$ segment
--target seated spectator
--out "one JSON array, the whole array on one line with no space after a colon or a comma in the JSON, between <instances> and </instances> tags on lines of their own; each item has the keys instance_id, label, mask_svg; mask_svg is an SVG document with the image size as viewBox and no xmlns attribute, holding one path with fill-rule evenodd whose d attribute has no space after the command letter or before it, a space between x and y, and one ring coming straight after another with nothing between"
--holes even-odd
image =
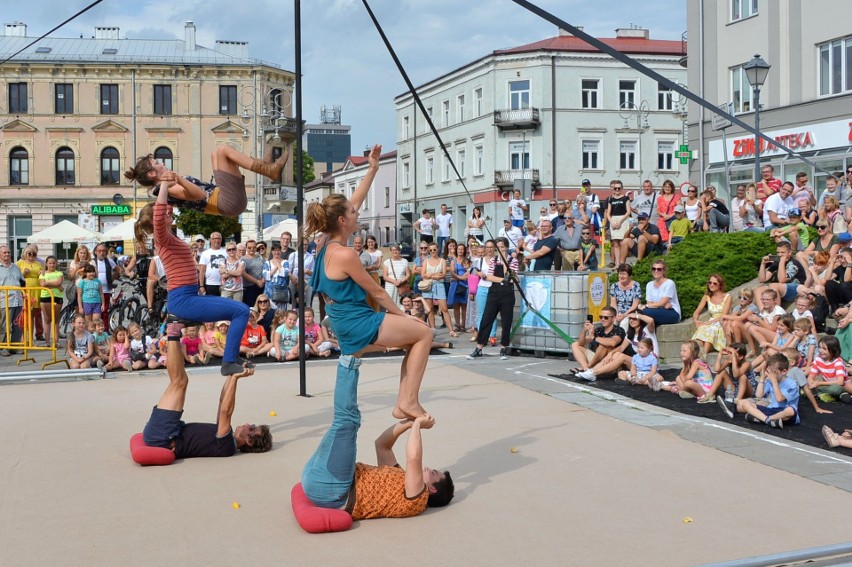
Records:
<instances>
[{"instance_id":1,"label":"seated spectator","mask_svg":"<svg viewBox=\"0 0 852 567\"><path fill-rule=\"evenodd\" d=\"M186 364L193 365L206 365L209 359L209 355L201 348L202 340L199 335L199 328L196 326L189 326L185 328L186 336L181 338L181 352Z\"/></svg>"},{"instance_id":2,"label":"seated spectator","mask_svg":"<svg viewBox=\"0 0 852 567\"><path fill-rule=\"evenodd\" d=\"M652 350L653 344L651 340L646 338L639 342L637 353L631 358L630 370L623 370L618 373L618 379L626 381L633 385L644 385L653 389L662 382L662 376L657 373L659 364L659 360Z\"/></svg>"},{"instance_id":3,"label":"seated spectator","mask_svg":"<svg viewBox=\"0 0 852 567\"><path fill-rule=\"evenodd\" d=\"M763 423L774 428L782 428L786 425L797 425L800 421L798 410L799 392L799 387L797 383L786 375L790 366L787 358L781 354L774 354L769 359L763 376L758 377L758 383L755 394L757 398L768 398L768 405L759 405L751 398L741 399L736 406L737 411L745 414L745 421L752 423Z\"/></svg>"},{"instance_id":4,"label":"seated spectator","mask_svg":"<svg viewBox=\"0 0 852 567\"><path fill-rule=\"evenodd\" d=\"M731 225L734 231L760 232L764 232L762 223L763 201L756 198L756 186L753 182L746 186L741 184L737 188L736 196L731 203Z\"/></svg>"},{"instance_id":5,"label":"seated spectator","mask_svg":"<svg viewBox=\"0 0 852 567\"><path fill-rule=\"evenodd\" d=\"M753 397L757 386L757 377L751 363L748 359L746 345L738 342L722 349L717 357L714 369L716 374L713 383L707 393L707 397L714 397L729 418L733 418L733 413L718 393L724 386L724 392L731 388L733 392L733 403L739 403L742 399Z\"/></svg>"},{"instance_id":6,"label":"seated spectator","mask_svg":"<svg viewBox=\"0 0 852 567\"><path fill-rule=\"evenodd\" d=\"M672 246L677 244L684 240L692 230L693 226L692 222L685 217L685 208L681 205L676 205L674 209L675 219L669 225L669 238L666 245L667 250L670 250Z\"/></svg>"},{"instance_id":7,"label":"seated spectator","mask_svg":"<svg viewBox=\"0 0 852 567\"><path fill-rule=\"evenodd\" d=\"M133 370L130 354L130 343L129 336L126 329L122 326L118 326L117 328L113 329L108 362L105 367L107 371L114 370L119 370L123 369L129 371Z\"/></svg>"},{"instance_id":8,"label":"seated spectator","mask_svg":"<svg viewBox=\"0 0 852 567\"><path fill-rule=\"evenodd\" d=\"M808 268L810 279L810 286L805 286L801 285L796 289L800 297L803 295L811 295L820 296L826 298L825 287L828 281L835 280L837 277L833 268L835 264L839 266L843 256L835 256L831 265L829 265L830 254L827 251L817 252L813 259L813 265Z\"/></svg>"},{"instance_id":9,"label":"seated spectator","mask_svg":"<svg viewBox=\"0 0 852 567\"><path fill-rule=\"evenodd\" d=\"M215 324L212 322L207 322L202 325L199 335L201 342L200 348L205 356L205 359L209 362L211 357L215 356L213 352L216 348L216 342L215 338L217 331Z\"/></svg>"},{"instance_id":10,"label":"seated spectator","mask_svg":"<svg viewBox=\"0 0 852 567\"><path fill-rule=\"evenodd\" d=\"M822 427L822 433L830 448L844 447L845 448L852 448L852 430L848 429L841 434L838 434L831 429L827 424Z\"/></svg>"},{"instance_id":11,"label":"seated spectator","mask_svg":"<svg viewBox=\"0 0 852 567\"><path fill-rule=\"evenodd\" d=\"M781 353L785 348L795 348L798 338L793 332L793 328L794 320L792 316L786 314L779 317L777 321L775 334L771 340L762 340L758 341L761 353L751 361L756 372L761 372L764 367L764 362L773 354Z\"/></svg>"},{"instance_id":12,"label":"seated spectator","mask_svg":"<svg viewBox=\"0 0 852 567\"><path fill-rule=\"evenodd\" d=\"M828 279L825 283L825 295L828 301L831 311L835 311L842 305L852 300L852 248L847 247L841 249L835 258L834 266L834 278ZM839 239L844 239L848 233L839 234Z\"/></svg>"},{"instance_id":13,"label":"seated spectator","mask_svg":"<svg viewBox=\"0 0 852 567\"><path fill-rule=\"evenodd\" d=\"M794 308L790 313L795 322L803 318L807 322L809 333L817 334L816 326L812 309L814 309L814 299L811 295L800 294L796 299Z\"/></svg>"},{"instance_id":14,"label":"seated spectator","mask_svg":"<svg viewBox=\"0 0 852 567\"><path fill-rule=\"evenodd\" d=\"M762 259L758 276L760 282L768 285L759 286L756 290L756 295L760 295L767 288L775 290L783 301L791 302L798 296L797 288L801 285L808 285L810 275L800 262L792 257L792 250L790 242L780 241L776 247L776 256L766 256Z\"/></svg>"},{"instance_id":15,"label":"seated spectator","mask_svg":"<svg viewBox=\"0 0 852 567\"><path fill-rule=\"evenodd\" d=\"M830 229L829 223L825 220L819 220L815 226L818 235L816 239L809 242L807 246L801 251L797 253L796 257L802 265L806 266L810 264L818 252L827 252L832 259L836 255L840 247L837 237Z\"/></svg>"},{"instance_id":16,"label":"seated spectator","mask_svg":"<svg viewBox=\"0 0 852 567\"><path fill-rule=\"evenodd\" d=\"M720 274L712 274L708 279L706 290L692 316L696 329L691 339L703 345L705 354L709 353L711 349L720 352L727 344L725 333L722 323L722 317L729 314L731 307L731 295L725 292L725 280ZM706 307L711 318L706 321L701 321L700 317Z\"/></svg>"},{"instance_id":17,"label":"seated spectator","mask_svg":"<svg viewBox=\"0 0 852 567\"><path fill-rule=\"evenodd\" d=\"M619 346L611 351L598 363L585 372L576 375L581 378L588 379L616 372L623 368L629 368L633 362L633 357L640 352L640 343L646 340L650 343L650 352L658 358L659 350L654 323L651 318L634 312L628 317L629 325L625 338ZM652 379L651 382L643 381L641 385L648 385L653 388L658 388ZM648 376L649 380L655 376L655 372ZM641 366L650 361L645 360Z\"/></svg>"},{"instance_id":18,"label":"seated spectator","mask_svg":"<svg viewBox=\"0 0 852 567\"><path fill-rule=\"evenodd\" d=\"M778 304L779 300L778 293L775 289L765 288L759 296L763 309L756 315L750 315L746 318L745 333L747 341L751 349L753 355L760 354L756 344L761 341L768 341L774 338L777 327L778 318L786 315L786 311Z\"/></svg>"},{"instance_id":19,"label":"seated spectator","mask_svg":"<svg viewBox=\"0 0 852 567\"><path fill-rule=\"evenodd\" d=\"M700 403L706 403L709 399L708 393L713 383L713 377L707 364L700 356L700 347L696 341L687 341L681 344L680 353L683 367L673 383L664 381L659 388L665 391L668 391L685 399L692 399L697 398Z\"/></svg>"},{"instance_id":20,"label":"seated spectator","mask_svg":"<svg viewBox=\"0 0 852 567\"><path fill-rule=\"evenodd\" d=\"M744 342L747 334L745 325L751 315L757 315L761 312L754 302L754 291L750 288L743 288L738 295L738 303L735 305L730 313L722 316L722 323L726 338L728 344Z\"/></svg>"},{"instance_id":21,"label":"seated spectator","mask_svg":"<svg viewBox=\"0 0 852 567\"><path fill-rule=\"evenodd\" d=\"M588 372L590 368L602 360L610 353L621 347L626 334L622 328L613 323L617 312L614 308L607 306L602 309L600 317L601 323L598 327L588 321L585 323L583 332L577 341L571 344L572 352L575 361L580 365L580 369L573 369L568 371L576 373L580 377L591 382L596 380L594 372Z\"/></svg>"},{"instance_id":22,"label":"seated spectator","mask_svg":"<svg viewBox=\"0 0 852 567\"><path fill-rule=\"evenodd\" d=\"M769 231L775 228L780 228L788 225L788 213L789 209L795 208L795 202L791 197L793 190L793 184L790 182L784 182L778 192L773 194L766 199L763 210L763 222L765 230Z\"/></svg>"},{"instance_id":23,"label":"seated spectator","mask_svg":"<svg viewBox=\"0 0 852 567\"><path fill-rule=\"evenodd\" d=\"M82 369L91 368L93 364L97 359L95 339L93 335L86 330L87 326L87 322L85 316L81 315L75 315L73 325L73 330L68 336L66 350L69 361L70 368L75 369Z\"/></svg>"},{"instance_id":24,"label":"seated spectator","mask_svg":"<svg viewBox=\"0 0 852 567\"><path fill-rule=\"evenodd\" d=\"M632 265L625 263L621 263L617 268L617 273L618 281L610 285L610 306L616 309L617 314L615 320L616 324L627 330L628 316L637 311L641 301L642 293L640 284L632 279Z\"/></svg>"},{"instance_id":25,"label":"seated spectator","mask_svg":"<svg viewBox=\"0 0 852 567\"><path fill-rule=\"evenodd\" d=\"M503 228L498 233L498 237L504 237L508 239L509 243L509 252L512 253L516 252L523 237L522 231L519 227L512 224L512 220L507 218L503 223Z\"/></svg>"},{"instance_id":26,"label":"seated spectator","mask_svg":"<svg viewBox=\"0 0 852 567\"><path fill-rule=\"evenodd\" d=\"M290 361L299 359L299 336L297 324L298 320L298 312L291 310L285 312L284 320L276 328L273 332L272 346L269 351L268 355L273 358L279 361Z\"/></svg>"},{"instance_id":27,"label":"seated spectator","mask_svg":"<svg viewBox=\"0 0 852 567\"><path fill-rule=\"evenodd\" d=\"M272 346L268 340L264 328L258 324L258 310L252 307L249 311L249 320L241 340L239 352L249 359L267 354Z\"/></svg>"},{"instance_id":28,"label":"seated spectator","mask_svg":"<svg viewBox=\"0 0 852 567\"><path fill-rule=\"evenodd\" d=\"M819 414L829 414L834 413L821 407L812 392L807 386L808 381L806 372L808 372L809 368L801 366L802 360L797 348L787 348L781 352L787 358L789 365L787 376L791 379L796 382L800 389L800 394L803 391L810 402L815 412Z\"/></svg>"},{"instance_id":29,"label":"seated spectator","mask_svg":"<svg viewBox=\"0 0 852 567\"><path fill-rule=\"evenodd\" d=\"M808 199L800 198L795 200L797 207L802 214L802 223L803 221L807 227L815 227L819 217L817 211L813 207L811 203Z\"/></svg>"},{"instance_id":30,"label":"seated spectator","mask_svg":"<svg viewBox=\"0 0 852 567\"><path fill-rule=\"evenodd\" d=\"M209 351L212 357L223 358L226 344L227 335L230 325L229 321L222 320L216 323L216 330L214 334L214 345Z\"/></svg>"},{"instance_id":31,"label":"seated spectator","mask_svg":"<svg viewBox=\"0 0 852 567\"><path fill-rule=\"evenodd\" d=\"M788 225L770 230L770 235L777 243L785 240L790 242L792 249L798 252L803 251L809 244L809 232L807 226L802 220L802 216L801 211L797 208L792 208L787 211L788 217Z\"/></svg>"},{"instance_id":32,"label":"seated spectator","mask_svg":"<svg viewBox=\"0 0 852 567\"><path fill-rule=\"evenodd\" d=\"M818 342L818 356L814 359L808 374L808 380L805 390L810 390L815 396L826 402L835 401L844 393L844 386L848 377L846 367L842 357L840 344L838 338L831 336L824 336Z\"/></svg>"},{"instance_id":33,"label":"seated spectator","mask_svg":"<svg viewBox=\"0 0 852 567\"><path fill-rule=\"evenodd\" d=\"M836 235L846 232L848 225L846 221L837 199L832 196L825 197L825 203L823 207L819 212L820 220L826 222L831 228L831 232Z\"/></svg>"},{"instance_id":34,"label":"seated spectator","mask_svg":"<svg viewBox=\"0 0 852 567\"><path fill-rule=\"evenodd\" d=\"M652 281L648 282L645 295L646 303L639 306L639 312L652 318L657 326L668 324L674 324L680 322L681 316L681 310L675 282L666 277L667 265L662 259L654 261L652 265Z\"/></svg>"},{"instance_id":35,"label":"seated spectator","mask_svg":"<svg viewBox=\"0 0 852 567\"><path fill-rule=\"evenodd\" d=\"M305 326L304 333L306 345L304 346L306 354L322 357L329 357L331 354L332 345L324 328L314 321L314 310L309 307L304 307L304 322Z\"/></svg>"},{"instance_id":36,"label":"seated spectator","mask_svg":"<svg viewBox=\"0 0 852 567\"><path fill-rule=\"evenodd\" d=\"M710 186L702 193L701 204L701 208L699 222L702 226L702 231L717 232L727 232L730 226L730 212L724 202L716 196L714 187Z\"/></svg>"},{"instance_id":37,"label":"seated spectator","mask_svg":"<svg viewBox=\"0 0 852 567\"><path fill-rule=\"evenodd\" d=\"M625 237L622 241L621 246L622 250L621 257L625 259L630 255L635 256L638 260L642 260L647 254L662 254L664 250L660 233L658 227L650 223L649 215L643 211L637 217L637 224Z\"/></svg>"}]
</instances>

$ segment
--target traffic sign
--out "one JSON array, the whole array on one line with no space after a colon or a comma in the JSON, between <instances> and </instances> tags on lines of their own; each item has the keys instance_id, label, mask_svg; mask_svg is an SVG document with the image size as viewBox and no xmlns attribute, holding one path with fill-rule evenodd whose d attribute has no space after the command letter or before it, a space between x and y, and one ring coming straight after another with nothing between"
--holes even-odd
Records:
<instances>
[{"instance_id":1,"label":"traffic sign","mask_svg":"<svg viewBox=\"0 0 852 567\"><path fill-rule=\"evenodd\" d=\"M728 119L714 112L711 117L711 127L713 131L723 130L732 125L732 122ZM732 115L734 111L733 103L729 102L718 106L719 109Z\"/></svg>"}]
</instances>

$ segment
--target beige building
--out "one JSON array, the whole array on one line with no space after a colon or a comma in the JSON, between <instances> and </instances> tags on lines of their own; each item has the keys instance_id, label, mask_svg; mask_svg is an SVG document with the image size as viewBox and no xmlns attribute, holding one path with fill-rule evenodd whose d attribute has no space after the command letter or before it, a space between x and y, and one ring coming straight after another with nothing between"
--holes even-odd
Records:
<instances>
[{"instance_id":1,"label":"beige building","mask_svg":"<svg viewBox=\"0 0 852 567\"><path fill-rule=\"evenodd\" d=\"M99 233L126 220L150 199L146 188L128 183L122 173L139 155L152 154L178 173L207 181L212 177L211 152L224 143L250 155L262 155L267 138L277 134L272 146L283 146L296 129L290 114L294 74L271 63L248 58L247 42L217 41L213 49L197 45L195 24L186 22L184 40L152 40L122 39L118 28L100 27L92 38L45 38L0 66L0 162L0 229L15 251L23 247L28 236L66 219ZM280 186L263 186L268 180L246 171L248 209L241 217L245 235L257 233L262 208L275 204L293 183L291 159ZM5 24L0 41L0 61L9 57L35 39L27 36L25 23ZM72 251L58 244L55 251L62 259Z\"/></svg>"}]
</instances>

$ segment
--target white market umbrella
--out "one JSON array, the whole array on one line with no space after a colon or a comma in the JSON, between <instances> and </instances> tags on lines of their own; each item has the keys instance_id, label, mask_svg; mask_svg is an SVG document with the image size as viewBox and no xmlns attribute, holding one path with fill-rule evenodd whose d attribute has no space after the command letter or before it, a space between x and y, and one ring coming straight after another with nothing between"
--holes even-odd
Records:
<instances>
[{"instance_id":1,"label":"white market umbrella","mask_svg":"<svg viewBox=\"0 0 852 567\"><path fill-rule=\"evenodd\" d=\"M136 220L135 218L131 218L118 225L114 226L106 231L101 236L101 240L105 242L114 241L131 241L135 239L134 228Z\"/></svg>"},{"instance_id":2,"label":"white market umbrella","mask_svg":"<svg viewBox=\"0 0 852 567\"><path fill-rule=\"evenodd\" d=\"M55 225L32 235L27 238L27 242L31 244L57 244L69 242L96 242L101 240L102 236L98 233L90 231L82 227L67 220L63 220Z\"/></svg>"},{"instance_id":3,"label":"white market umbrella","mask_svg":"<svg viewBox=\"0 0 852 567\"><path fill-rule=\"evenodd\" d=\"M285 220L263 230L263 240L278 239L283 231L289 231L293 237L293 242L298 241L298 225L296 219L285 219Z\"/></svg>"}]
</instances>

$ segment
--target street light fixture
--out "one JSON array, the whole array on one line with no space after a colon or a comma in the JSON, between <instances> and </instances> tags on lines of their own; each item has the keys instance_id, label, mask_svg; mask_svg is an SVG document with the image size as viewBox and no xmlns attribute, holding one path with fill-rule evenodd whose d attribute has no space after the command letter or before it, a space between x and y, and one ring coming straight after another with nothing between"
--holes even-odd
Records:
<instances>
[{"instance_id":1,"label":"street light fixture","mask_svg":"<svg viewBox=\"0 0 852 567\"><path fill-rule=\"evenodd\" d=\"M760 171L760 139L757 133L761 130L759 121L760 115L760 90L766 79L771 66L756 53L751 61L745 64L743 68L746 74L747 78L753 89L753 101L755 113L755 132L756 130L754 145L755 156L754 175L755 182L761 178Z\"/></svg>"}]
</instances>

